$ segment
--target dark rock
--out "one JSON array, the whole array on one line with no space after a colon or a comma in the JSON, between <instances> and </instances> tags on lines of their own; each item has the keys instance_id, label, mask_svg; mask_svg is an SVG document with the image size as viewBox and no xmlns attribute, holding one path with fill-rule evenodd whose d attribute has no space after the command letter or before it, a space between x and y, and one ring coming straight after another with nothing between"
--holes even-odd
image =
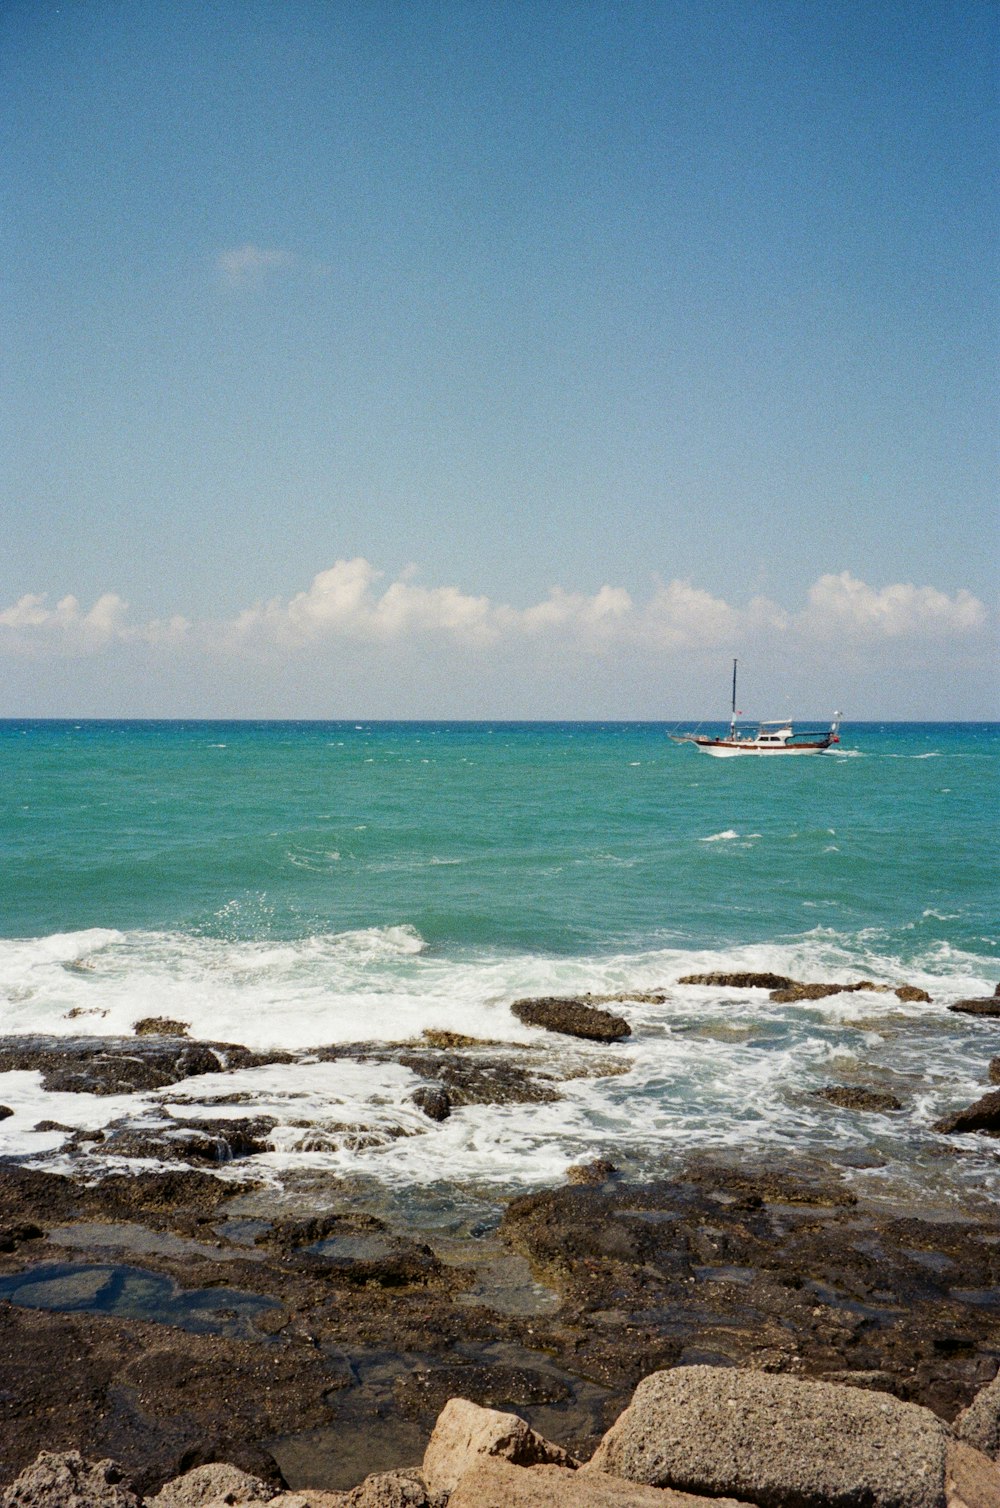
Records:
<instances>
[{"instance_id":1,"label":"dark rock","mask_svg":"<svg viewBox=\"0 0 1000 1508\"><path fill-rule=\"evenodd\" d=\"M994 1136L1000 1136L1000 1089L987 1093L972 1105L951 1115L942 1118L933 1125L934 1130L946 1134L970 1132L980 1132Z\"/></svg>"},{"instance_id":2,"label":"dark rock","mask_svg":"<svg viewBox=\"0 0 1000 1508\"><path fill-rule=\"evenodd\" d=\"M931 1003L931 997L928 992L915 986L905 985L896 988L894 992L901 1002L922 1003Z\"/></svg>"},{"instance_id":3,"label":"dark rock","mask_svg":"<svg viewBox=\"0 0 1000 1508\"><path fill-rule=\"evenodd\" d=\"M716 972L714 973L694 974L682 977L678 982L685 985L694 984L736 989L759 988L770 990L794 987L795 982L788 977L768 972Z\"/></svg>"},{"instance_id":4,"label":"dark rock","mask_svg":"<svg viewBox=\"0 0 1000 1508\"><path fill-rule=\"evenodd\" d=\"M947 1008L952 1012L976 1016L993 1017L1000 1017L1000 996L995 995L991 997L963 999L952 1004Z\"/></svg>"},{"instance_id":5,"label":"dark rock","mask_svg":"<svg viewBox=\"0 0 1000 1508\"><path fill-rule=\"evenodd\" d=\"M42 1451L32 1465L25 1468L13 1483L0 1492L0 1508L139 1508L139 1500L126 1482L121 1468L110 1459L95 1463L84 1460L77 1450L63 1452Z\"/></svg>"},{"instance_id":6,"label":"dark rock","mask_svg":"<svg viewBox=\"0 0 1000 1508\"><path fill-rule=\"evenodd\" d=\"M165 1017L145 1017L135 1022L133 1028L136 1036L157 1035L162 1035L174 1037L187 1037L189 1033L189 1024Z\"/></svg>"},{"instance_id":7,"label":"dark rock","mask_svg":"<svg viewBox=\"0 0 1000 1508\"><path fill-rule=\"evenodd\" d=\"M828 1086L816 1092L816 1096L842 1108L878 1112L897 1111L902 1109L902 1104L895 1095L888 1092L867 1089L857 1086Z\"/></svg>"},{"instance_id":8,"label":"dark rock","mask_svg":"<svg viewBox=\"0 0 1000 1508\"><path fill-rule=\"evenodd\" d=\"M172 1120L152 1126L126 1126L112 1131L106 1138L103 1149L108 1155L165 1160L222 1162L271 1150L268 1136L278 1122L273 1117L261 1116L252 1118L191 1121Z\"/></svg>"},{"instance_id":9,"label":"dark rock","mask_svg":"<svg viewBox=\"0 0 1000 1508\"><path fill-rule=\"evenodd\" d=\"M194 1042L156 1036L145 1038L95 1038L11 1037L0 1039L0 1072L28 1069L41 1072L44 1089L56 1092L78 1092L107 1095L159 1089L194 1076L293 1060L291 1053L256 1054L238 1044Z\"/></svg>"},{"instance_id":10,"label":"dark rock","mask_svg":"<svg viewBox=\"0 0 1000 1508\"><path fill-rule=\"evenodd\" d=\"M631 1035L631 1028L623 1018L589 1005L579 998L545 997L515 1001L511 1007L512 1013L524 1023L551 1031L589 1040L613 1042Z\"/></svg>"},{"instance_id":11,"label":"dark rock","mask_svg":"<svg viewBox=\"0 0 1000 1508\"><path fill-rule=\"evenodd\" d=\"M452 1108L451 1098L446 1090L440 1086L425 1085L418 1088L412 1096L414 1103L418 1105L431 1120L438 1122L442 1122L450 1116Z\"/></svg>"},{"instance_id":12,"label":"dark rock","mask_svg":"<svg viewBox=\"0 0 1000 1508\"><path fill-rule=\"evenodd\" d=\"M39 1238L44 1235L43 1228L33 1223L24 1223L0 1227L0 1253L11 1253L23 1242Z\"/></svg>"},{"instance_id":13,"label":"dark rock","mask_svg":"<svg viewBox=\"0 0 1000 1508\"><path fill-rule=\"evenodd\" d=\"M436 1082L436 1087L445 1091L452 1108L470 1104L540 1103L554 1102L560 1095L551 1082L541 1079L504 1058L473 1058L451 1054L417 1050L399 1054L397 1061L421 1077Z\"/></svg>"},{"instance_id":14,"label":"dark rock","mask_svg":"<svg viewBox=\"0 0 1000 1508\"><path fill-rule=\"evenodd\" d=\"M989 1082L1000 1085L1000 1055L991 1059L988 1068L988 1076Z\"/></svg>"},{"instance_id":15,"label":"dark rock","mask_svg":"<svg viewBox=\"0 0 1000 1508\"><path fill-rule=\"evenodd\" d=\"M1 1121L13 1115L14 1111L8 1106L0 1104L0 1121Z\"/></svg>"},{"instance_id":16,"label":"dark rock","mask_svg":"<svg viewBox=\"0 0 1000 1508\"><path fill-rule=\"evenodd\" d=\"M450 1398L460 1397L483 1407L496 1408L566 1402L572 1395L572 1390L565 1380L551 1373L502 1365L478 1365L470 1362L466 1364L447 1363L434 1369L417 1370L395 1380L393 1392L405 1415L418 1417L430 1411L438 1414Z\"/></svg>"}]
</instances>

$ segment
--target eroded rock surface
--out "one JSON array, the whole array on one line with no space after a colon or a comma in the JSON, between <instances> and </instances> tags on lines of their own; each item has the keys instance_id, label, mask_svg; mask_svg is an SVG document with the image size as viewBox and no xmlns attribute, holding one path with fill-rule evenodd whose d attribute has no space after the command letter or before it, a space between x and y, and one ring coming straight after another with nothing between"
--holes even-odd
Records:
<instances>
[{"instance_id":1,"label":"eroded rock surface","mask_svg":"<svg viewBox=\"0 0 1000 1508\"><path fill-rule=\"evenodd\" d=\"M704 1495L748 1498L762 1508L830 1508L830 1504L893 1508L943 1508L950 1432L932 1412L884 1395L734 1369L694 1366L663 1372L644 1379L628 1408L607 1434L588 1467L654 1486L673 1487Z\"/></svg>"},{"instance_id":2,"label":"eroded rock surface","mask_svg":"<svg viewBox=\"0 0 1000 1508\"><path fill-rule=\"evenodd\" d=\"M512 1013L524 1023L550 1031L593 1041L615 1042L631 1035L631 1028L624 1018L587 1003L586 999L571 997L545 997L515 1001L511 1007Z\"/></svg>"},{"instance_id":3,"label":"eroded rock surface","mask_svg":"<svg viewBox=\"0 0 1000 1508\"><path fill-rule=\"evenodd\" d=\"M138 1508L139 1500L124 1478L121 1468L110 1459L95 1462L85 1461L77 1450L63 1452L44 1451L8 1486L0 1491L0 1508Z\"/></svg>"}]
</instances>

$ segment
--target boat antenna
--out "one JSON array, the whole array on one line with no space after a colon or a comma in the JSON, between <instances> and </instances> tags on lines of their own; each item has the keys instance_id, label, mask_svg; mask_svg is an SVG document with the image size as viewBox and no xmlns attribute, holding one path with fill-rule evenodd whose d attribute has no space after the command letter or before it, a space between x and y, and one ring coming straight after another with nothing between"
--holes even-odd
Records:
<instances>
[{"instance_id":1,"label":"boat antenna","mask_svg":"<svg viewBox=\"0 0 1000 1508\"><path fill-rule=\"evenodd\" d=\"M732 711L730 729L731 736L734 734L736 725L736 688L737 666L737 660L734 656L733 664L732 703Z\"/></svg>"}]
</instances>

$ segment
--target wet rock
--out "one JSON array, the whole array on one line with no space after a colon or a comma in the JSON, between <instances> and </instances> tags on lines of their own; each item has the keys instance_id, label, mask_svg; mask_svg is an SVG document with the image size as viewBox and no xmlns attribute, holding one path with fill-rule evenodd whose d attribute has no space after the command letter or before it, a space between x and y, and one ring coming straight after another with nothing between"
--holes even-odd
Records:
<instances>
[{"instance_id":1,"label":"wet rock","mask_svg":"<svg viewBox=\"0 0 1000 1508\"><path fill-rule=\"evenodd\" d=\"M931 1003L931 997L928 992L918 987L907 985L896 987L894 992L900 1001L906 1003Z\"/></svg>"},{"instance_id":2,"label":"wet rock","mask_svg":"<svg viewBox=\"0 0 1000 1508\"><path fill-rule=\"evenodd\" d=\"M979 1392L969 1406L958 1415L955 1421L955 1431L959 1438L995 1460L1000 1459L1000 1372L993 1382Z\"/></svg>"},{"instance_id":3,"label":"wet rock","mask_svg":"<svg viewBox=\"0 0 1000 1508\"><path fill-rule=\"evenodd\" d=\"M857 1086L828 1086L816 1091L816 1097L842 1108L882 1113L901 1110L902 1104L895 1095L888 1092L868 1089Z\"/></svg>"},{"instance_id":4,"label":"wet rock","mask_svg":"<svg viewBox=\"0 0 1000 1508\"><path fill-rule=\"evenodd\" d=\"M172 1121L149 1126L127 1126L111 1131L106 1137L103 1150L109 1155L141 1159L193 1161L220 1163L270 1150L269 1134L278 1122L272 1117L261 1117L207 1121Z\"/></svg>"},{"instance_id":5,"label":"wet rock","mask_svg":"<svg viewBox=\"0 0 1000 1508\"><path fill-rule=\"evenodd\" d=\"M934 1123L933 1129L941 1133L950 1134L973 1132L978 1132L992 1136L1000 1136L1000 1089L987 1093L972 1105L949 1116L943 1117Z\"/></svg>"},{"instance_id":6,"label":"wet rock","mask_svg":"<svg viewBox=\"0 0 1000 1508\"><path fill-rule=\"evenodd\" d=\"M86 1461L75 1451L59 1452L44 1451L6 1488L0 1491L0 1508L139 1508L139 1500L125 1480L120 1467L109 1459L95 1463Z\"/></svg>"},{"instance_id":7,"label":"wet rock","mask_svg":"<svg viewBox=\"0 0 1000 1508\"><path fill-rule=\"evenodd\" d=\"M438 1413L451 1398L459 1397L482 1408L520 1407L566 1402L572 1397L572 1391L567 1382L552 1373L511 1366L449 1363L439 1367L412 1372L396 1380L393 1392L402 1410L409 1417L419 1417L431 1411Z\"/></svg>"},{"instance_id":8,"label":"wet rock","mask_svg":"<svg viewBox=\"0 0 1000 1508\"><path fill-rule=\"evenodd\" d=\"M430 1494L452 1493L467 1470L481 1457L499 1458L515 1466L550 1464L571 1468L576 1464L562 1448L546 1440L534 1431L518 1416L482 1408L464 1399L454 1398L448 1402L438 1418L423 1459L422 1474Z\"/></svg>"},{"instance_id":9,"label":"wet rock","mask_svg":"<svg viewBox=\"0 0 1000 1508\"><path fill-rule=\"evenodd\" d=\"M560 1096L553 1084L502 1058L466 1058L453 1054L419 1051L401 1053L398 1058L399 1063L421 1077L436 1082L436 1087L445 1092L452 1108L473 1104L542 1103L558 1100Z\"/></svg>"},{"instance_id":10,"label":"wet rock","mask_svg":"<svg viewBox=\"0 0 1000 1508\"><path fill-rule=\"evenodd\" d=\"M747 1497L762 1508L829 1508L829 1504L862 1504L874 1508L943 1508L949 1434L947 1426L928 1410L879 1394L737 1369L693 1366L655 1374L642 1381L629 1407L604 1438L588 1467L639 1482L713 1496Z\"/></svg>"},{"instance_id":11,"label":"wet rock","mask_svg":"<svg viewBox=\"0 0 1000 1508\"><path fill-rule=\"evenodd\" d=\"M715 972L683 976L678 982L685 985L705 985L735 989L760 988L771 990L795 987L796 982L788 977L769 972Z\"/></svg>"},{"instance_id":12,"label":"wet rock","mask_svg":"<svg viewBox=\"0 0 1000 1508\"><path fill-rule=\"evenodd\" d=\"M976 1016L993 1017L1000 1017L1000 995L995 994L990 997L964 999L950 1005L948 1009L952 1012Z\"/></svg>"},{"instance_id":13,"label":"wet rock","mask_svg":"<svg viewBox=\"0 0 1000 1508\"><path fill-rule=\"evenodd\" d=\"M0 1039L0 1072L24 1069L41 1072L43 1087L53 1092L75 1092L108 1095L160 1089L189 1078L278 1062L293 1062L293 1055L285 1052L257 1054L238 1044L190 1042L177 1038L152 1036L133 1038L99 1038L9 1037Z\"/></svg>"},{"instance_id":14,"label":"wet rock","mask_svg":"<svg viewBox=\"0 0 1000 1508\"><path fill-rule=\"evenodd\" d=\"M373 1286L386 1289L422 1286L441 1280L444 1275L442 1265L429 1246L387 1233L372 1234L359 1230L329 1236L305 1254L311 1266L354 1286Z\"/></svg>"},{"instance_id":15,"label":"wet rock","mask_svg":"<svg viewBox=\"0 0 1000 1508\"><path fill-rule=\"evenodd\" d=\"M566 1171L566 1181L573 1185L592 1186L604 1184L616 1175L618 1170L614 1164L605 1158L599 1158L587 1163L571 1165Z\"/></svg>"},{"instance_id":16,"label":"wet rock","mask_svg":"<svg viewBox=\"0 0 1000 1508\"><path fill-rule=\"evenodd\" d=\"M544 998L519 1000L512 1004L511 1011L523 1023L554 1032L594 1041L609 1042L620 1040L631 1035L631 1028L623 1018L588 1004L579 998L542 997Z\"/></svg>"},{"instance_id":17,"label":"wet rock","mask_svg":"<svg viewBox=\"0 0 1000 1508\"><path fill-rule=\"evenodd\" d=\"M153 1497L146 1500L146 1508L202 1508L213 1500L236 1505L270 1502L274 1495L274 1486L228 1463L221 1462L196 1467L168 1483Z\"/></svg>"},{"instance_id":18,"label":"wet rock","mask_svg":"<svg viewBox=\"0 0 1000 1508\"><path fill-rule=\"evenodd\" d=\"M436 1122L442 1122L450 1116L452 1108L451 1098L446 1090L441 1086L426 1085L418 1088L412 1096L414 1103L418 1105L430 1119Z\"/></svg>"},{"instance_id":19,"label":"wet rock","mask_svg":"<svg viewBox=\"0 0 1000 1508\"><path fill-rule=\"evenodd\" d=\"M0 1104L0 1121L1 1121L13 1115L14 1111L8 1106Z\"/></svg>"},{"instance_id":20,"label":"wet rock","mask_svg":"<svg viewBox=\"0 0 1000 1508\"><path fill-rule=\"evenodd\" d=\"M33 1223L6 1225L0 1228L0 1253L9 1253L14 1251L21 1243L42 1237L44 1233L41 1227Z\"/></svg>"},{"instance_id":21,"label":"wet rock","mask_svg":"<svg viewBox=\"0 0 1000 1508\"><path fill-rule=\"evenodd\" d=\"M188 1037L190 1028L188 1023L165 1017L145 1017L133 1023L133 1031L137 1036L158 1035L176 1037Z\"/></svg>"},{"instance_id":22,"label":"wet rock","mask_svg":"<svg viewBox=\"0 0 1000 1508\"><path fill-rule=\"evenodd\" d=\"M1000 1055L991 1059L988 1069L988 1076L989 1082L1000 1085Z\"/></svg>"},{"instance_id":23,"label":"wet rock","mask_svg":"<svg viewBox=\"0 0 1000 1508\"><path fill-rule=\"evenodd\" d=\"M471 1048L495 1047L503 1045L494 1040L479 1039L457 1032L443 1029L427 1028L421 1032L421 1041L428 1046L442 1050L451 1051L458 1049Z\"/></svg>"}]
</instances>

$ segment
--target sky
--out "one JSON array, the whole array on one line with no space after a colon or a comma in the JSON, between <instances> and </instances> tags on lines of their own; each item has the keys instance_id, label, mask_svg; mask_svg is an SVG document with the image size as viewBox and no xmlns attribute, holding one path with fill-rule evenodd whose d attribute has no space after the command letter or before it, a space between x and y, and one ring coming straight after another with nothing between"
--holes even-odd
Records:
<instances>
[{"instance_id":1,"label":"sky","mask_svg":"<svg viewBox=\"0 0 1000 1508\"><path fill-rule=\"evenodd\" d=\"M992 3L913 0L517 0L3 0L0 36L0 716L626 718L726 717L732 657L741 659L741 703L761 717L998 718L996 83L1000 13Z\"/></svg>"}]
</instances>

